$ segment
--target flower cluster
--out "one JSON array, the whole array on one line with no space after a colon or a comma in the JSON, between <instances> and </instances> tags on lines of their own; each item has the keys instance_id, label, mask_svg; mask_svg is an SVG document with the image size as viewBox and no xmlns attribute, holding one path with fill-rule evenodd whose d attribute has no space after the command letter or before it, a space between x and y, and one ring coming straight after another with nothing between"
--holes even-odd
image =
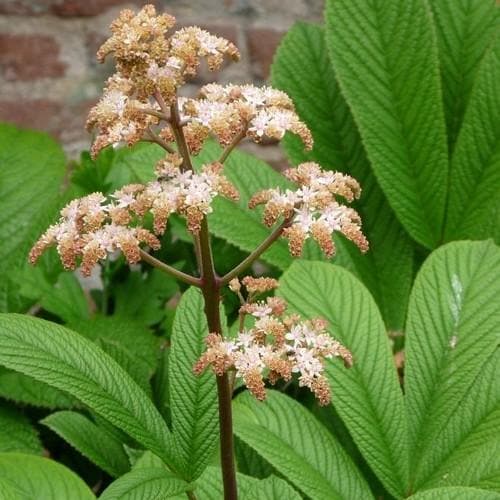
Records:
<instances>
[{"instance_id":1,"label":"flower cluster","mask_svg":"<svg viewBox=\"0 0 500 500\"><path fill-rule=\"evenodd\" d=\"M167 32L175 25L175 18L167 14L157 15L153 5L147 5L137 14L129 10L123 10L118 18L111 25L112 36L101 46L97 54L98 61L103 62L108 54L112 53L116 61L117 72L108 80L102 99L91 111L87 124L89 130L96 128L100 131L92 149L94 157L105 146L122 142L133 144L142 138L149 126L159 123L158 117L147 112L160 113L160 108L151 96L160 95L167 106L175 101L178 88L185 83L186 79L196 74L201 59L206 58L210 70L219 70L225 55L237 61L240 54L234 44L194 26L180 29L167 37Z\"/></svg>"},{"instance_id":2,"label":"flower cluster","mask_svg":"<svg viewBox=\"0 0 500 500\"><path fill-rule=\"evenodd\" d=\"M246 136L259 143L263 138L283 139L285 132L289 131L299 136L304 143L307 149L311 149L313 142L310 131L297 115L292 101L284 92L268 87L256 87L252 85L229 85L223 86L211 83L201 89L199 98L185 100L183 104L183 112L191 119L184 128L192 152L197 152L203 142L209 134L213 134L222 145L229 145L235 138Z\"/></svg>"},{"instance_id":3,"label":"flower cluster","mask_svg":"<svg viewBox=\"0 0 500 500\"><path fill-rule=\"evenodd\" d=\"M240 316L250 315L253 319L253 326L249 328L242 328L236 337L225 339L217 334L211 334L206 337L207 349L194 367L194 372L200 375L209 365L218 376L230 370L234 370L236 377L241 378L251 393L260 401L266 398L264 378L274 385L279 379L287 381L296 373L300 386L308 387L315 395L321 405L329 404L331 397L330 388L324 373L324 360L341 356L346 366L352 366L352 355L347 349L329 335L326 322L321 319L302 321L298 315L285 316L286 304L283 299L276 297L268 297L265 301L245 302L240 309ZM277 287L277 281L266 279L245 278L250 296ZM241 284L236 280L232 280L230 287L233 291L240 292Z\"/></svg>"},{"instance_id":4,"label":"flower cluster","mask_svg":"<svg viewBox=\"0 0 500 500\"><path fill-rule=\"evenodd\" d=\"M186 217L188 229L194 233L199 231L201 222L204 216L211 212L211 202L218 193L234 200L238 198L238 192L222 173L223 165L217 162L205 165L198 174L191 171L182 172L180 168L181 158L176 154L171 154L157 164L156 170L158 178L147 184L130 184L111 194L109 201L102 193L94 193L71 202L62 210L59 222L48 229L36 243L30 253L30 260L33 264L47 248L55 245L65 268L74 269L81 257L81 270L84 275L89 275L93 266L110 252L121 251L130 264L140 261L140 244L145 244L156 250L161 244L155 235L161 235L165 230L168 217L174 212ZM148 213L152 213L154 233L142 226L144 216Z\"/></svg>"},{"instance_id":5,"label":"flower cluster","mask_svg":"<svg viewBox=\"0 0 500 500\"><path fill-rule=\"evenodd\" d=\"M361 221L358 213L353 209L337 202L336 196L341 196L349 202L359 198L361 190L358 183L352 177L337 172L323 171L317 163L307 162L286 171L284 175L299 187L295 190L268 189L257 193L249 201L249 207L253 208L260 204L264 204L264 223L270 227L281 217L290 222L283 231L283 235L289 240L290 253L295 256L300 256L306 239L311 236L316 240L323 251L329 258L335 254L335 247L332 236L335 231L341 232L345 236L352 241L364 252L368 250L368 242L361 230Z\"/></svg>"}]
</instances>

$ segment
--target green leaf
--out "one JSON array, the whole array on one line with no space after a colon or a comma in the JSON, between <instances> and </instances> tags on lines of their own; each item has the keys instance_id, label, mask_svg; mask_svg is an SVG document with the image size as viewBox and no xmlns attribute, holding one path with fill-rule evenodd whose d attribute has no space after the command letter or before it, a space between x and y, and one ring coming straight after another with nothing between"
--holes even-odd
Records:
<instances>
[{"instance_id":1,"label":"green leaf","mask_svg":"<svg viewBox=\"0 0 500 500\"><path fill-rule=\"evenodd\" d=\"M153 325L158 323L165 317L165 303L170 298L179 290L178 284L174 278L167 276L156 268L145 274L138 271L131 272L128 276L125 282L114 287L113 291L115 296L115 304L114 315L126 318L130 318L137 322L141 322L147 325Z\"/></svg>"},{"instance_id":2,"label":"green leaf","mask_svg":"<svg viewBox=\"0 0 500 500\"><path fill-rule=\"evenodd\" d=\"M436 438L433 445L430 449L431 457L427 459L433 467L428 469L431 474L429 480L425 482L425 488L452 485L458 485L482 487L483 481L489 481L494 477L500 478L500 383L500 350L497 349L484 365L474 383L460 404L460 410L453 413L442 432Z\"/></svg>"},{"instance_id":3,"label":"green leaf","mask_svg":"<svg viewBox=\"0 0 500 500\"><path fill-rule=\"evenodd\" d=\"M73 395L95 412L108 420L166 461L171 465L171 436L161 416L145 394L116 362L95 345L78 334L61 326L36 318L14 314L2 314L0 318L0 363L9 368L14 369Z\"/></svg>"},{"instance_id":4,"label":"green leaf","mask_svg":"<svg viewBox=\"0 0 500 500\"><path fill-rule=\"evenodd\" d=\"M288 302L292 310L298 312L305 318L321 317L327 320L333 336L346 346L353 354L354 366L348 370L341 367L339 363L328 362L327 371L332 391L332 400L334 405L364 457L385 487L395 496L402 496L406 490L408 474L408 455L406 418L403 397L399 384L388 340L380 314L369 292L352 274L340 267L324 263L295 262L281 278L279 292Z\"/></svg>"},{"instance_id":5,"label":"green leaf","mask_svg":"<svg viewBox=\"0 0 500 500\"><path fill-rule=\"evenodd\" d=\"M1 497L4 484L17 494L15 500L53 500L57 499L88 500L96 499L94 495L86 484L73 472L59 463L49 459L21 453L0 453L0 498L7 500L14 500L10 496Z\"/></svg>"},{"instance_id":6,"label":"green leaf","mask_svg":"<svg viewBox=\"0 0 500 500\"><path fill-rule=\"evenodd\" d=\"M25 375L5 368L0 365L0 396L8 400L18 403L41 407L50 409L63 408L70 408L74 406L78 403L76 399L64 392Z\"/></svg>"},{"instance_id":7,"label":"green leaf","mask_svg":"<svg viewBox=\"0 0 500 500\"><path fill-rule=\"evenodd\" d=\"M372 2L368 0L328 0L326 13L327 43L341 89L354 115L368 156L381 187L400 221L414 239L428 248L436 247L441 238L445 206L448 163L444 116L442 108L436 40L430 10L422 0L386 0L382 2Z\"/></svg>"},{"instance_id":8,"label":"green leaf","mask_svg":"<svg viewBox=\"0 0 500 500\"><path fill-rule=\"evenodd\" d=\"M271 476L255 483L246 491L244 496L245 500L299 500L302 498L296 490L284 480L275 476Z\"/></svg>"},{"instance_id":9,"label":"green leaf","mask_svg":"<svg viewBox=\"0 0 500 500\"><path fill-rule=\"evenodd\" d=\"M96 343L122 367L127 371L138 385L147 393L151 391L150 380L156 368L159 351L158 342L152 331L134 319L114 316L97 316L89 320L72 323L69 327Z\"/></svg>"},{"instance_id":10,"label":"green leaf","mask_svg":"<svg viewBox=\"0 0 500 500\"><path fill-rule=\"evenodd\" d=\"M500 494L497 493L474 488L460 487L445 487L443 488L439 488L422 491L415 494L408 498L412 500L500 500Z\"/></svg>"},{"instance_id":11,"label":"green leaf","mask_svg":"<svg viewBox=\"0 0 500 500\"><path fill-rule=\"evenodd\" d=\"M432 10L435 23L438 44L445 116L447 125L449 150L453 151L461 125L479 63L495 32L499 27L500 16L494 0L430 0L429 4Z\"/></svg>"},{"instance_id":12,"label":"green leaf","mask_svg":"<svg viewBox=\"0 0 500 500\"><path fill-rule=\"evenodd\" d=\"M472 418L470 413L462 413L465 396L475 398L474 404L485 403L485 399L478 400L477 395L471 392L474 382L497 347L500 324L500 312L497 299L500 293L500 249L491 242L458 242L446 245L433 253L422 266L411 294L407 327L406 350L405 385L409 430L411 483L414 489L424 483L434 471L435 467L450 453L470 424L460 421ZM477 408L479 416L486 408ZM462 416L457 420L456 412ZM449 427L451 418L454 426Z\"/></svg>"},{"instance_id":13,"label":"green leaf","mask_svg":"<svg viewBox=\"0 0 500 500\"><path fill-rule=\"evenodd\" d=\"M283 394L270 390L267 394L267 400L262 403L255 400L247 392L238 397L234 405L235 420L234 427L236 435L255 450L289 481L311 499L373 498L370 491L359 472L346 454L330 433L301 405Z\"/></svg>"},{"instance_id":14,"label":"green leaf","mask_svg":"<svg viewBox=\"0 0 500 500\"><path fill-rule=\"evenodd\" d=\"M61 411L50 415L42 420L41 422L57 434L96 465L104 470L113 477L118 477L127 472L130 468L128 458L124 450L123 445L107 432L83 415L72 411Z\"/></svg>"},{"instance_id":15,"label":"green leaf","mask_svg":"<svg viewBox=\"0 0 500 500\"><path fill-rule=\"evenodd\" d=\"M43 448L37 432L26 417L17 410L3 406L0 409L0 452L15 452L28 453L38 455L42 454Z\"/></svg>"},{"instance_id":16,"label":"green leaf","mask_svg":"<svg viewBox=\"0 0 500 500\"><path fill-rule=\"evenodd\" d=\"M192 481L201 475L213 454L218 441L218 412L216 379L210 370L197 377L193 372L194 365L206 349L204 339L208 333L208 329L204 309L204 301L200 291L195 288L191 288L183 294L177 309L173 326L169 364L170 403L173 435L176 443L176 448L182 468L183 477L188 481Z\"/></svg>"},{"instance_id":17,"label":"green leaf","mask_svg":"<svg viewBox=\"0 0 500 500\"><path fill-rule=\"evenodd\" d=\"M188 489L188 484L184 481L171 475L168 471L163 468L138 468L126 474L115 481L105 490L99 498L101 500L130 500L165 499L172 498Z\"/></svg>"},{"instance_id":18,"label":"green leaf","mask_svg":"<svg viewBox=\"0 0 500 500\"><path fill-rule=\"evenodd\" d=\"M49 312L58 316L64 321L68 323L89 318L89 304L84 292L74 273L68 272L64 272L60 274L55 284L51 283L40 267L35 267L23 276L23 282L21 286L21 293L26 296L34 300L39 301L42 308Z\"/></svg>"},{"instance_id":19,"label":"green leaf","mask_svg":"<svg viewBox=\"0 0 500 500\"><path fill-rule=\"evenodd\" d=\"M154 179L154 165L158 161L165 155L165 151L159 146L155 144L139 143L131 147L124 147L117 150L113 156L110 170L104 181L110 185L110 190L116 190L126 184L135 183L144 183Z\"/></svg>"},{"instance_id":20,"label":"green leaf","mask_svg":"<svg viewBox=\"0 0 500 500\"><path fill-rule=\"evenodd\" d=\"M451 163L445 239L484 239L492 237L500 243L500 92L498 92L498 82L500 78L500 36L496 36L478 68L475 81Z\"/></svg>"},{"instance_id":21,"label":"green leaf","mask_svg":"<svg viewBox=\"0 0 500 500\"><path fill-rule=\"evenodd\" d=\"M30 247L51 221L59 202L59 194L65 171L65 160L63 150L47 134L17 129L13 125L0 124L0 239L3 243L0 247L0 273L2 277L0 288L0 311L20 310L27 305L19 299L19 285L14 278L14 274L20 269L27 266L27 258Z\"/></svg>"},{"instance_id":22,"label":"green leaf","mask_svg":"<svg viewBox=\"0 0 500 500\"><path fill-rule=\"evenodd\" d=\"M362 185L362 198L355 206L362 218L364 231L370 243L370 251L363 255L352 243L340 238L336 242L339 248L334 262L350 270L366 285L376 300L389 329L402 330L411 286L413 269L413 256L412 243L395 217L373 175L357 129L348 106L341 93L329 58L322 28L313 24L298 23L284 37L276 55L272 69L273 84L288 93L293 100L300 116L310 128L314 138L314 149L308 154L295 136L287 136L284 142L286 151L293 162L316 161L325 168L343 171L355 177Z\"/></svg>"}]
</instances>

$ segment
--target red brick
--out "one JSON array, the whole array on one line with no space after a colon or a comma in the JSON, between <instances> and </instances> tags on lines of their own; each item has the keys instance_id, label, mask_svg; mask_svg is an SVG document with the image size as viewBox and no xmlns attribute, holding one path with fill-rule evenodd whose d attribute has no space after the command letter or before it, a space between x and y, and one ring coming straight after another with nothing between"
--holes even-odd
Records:
<instances>
[{"instance_id":1,"label":"red brick","mask_svg":"<svg viewBox=\"0 0 500 500\"><path fill-rule=\"evenodd\" d=\"M38 15L46 13L50 5L54 3L54 0L0 0L0 14L23 15Z\"/></svg>"},{"instance_id":2,"label":"red brick","mask_svg":"<svg viewBox=\"0 0 500 500\"><path fill-rule=\"evenodd\" d=\"M24 35L0 34L0 70L6 80L32 80L43 77L59 77L64 76L66 65L59 60L59 45L53 37L44 35Z\"/></svg>"},{"instance_id":3,"label":"red brick","mask_svg":"<svg viewBox=\"0 0 500 500\"><path fill-rule=\"evenodd\" d=\"M122 5L128 7L135 4L137 7L141 7L147 3L155 4L156 2L152 0L99 0L60 0L53 3L51 10L54 14L64 17L81 16L93 16L101 14L110 8Z\"/></svg>"},{"instance_id":4,"label":"red brick","mask_svg":"<svg viewBox=\"0 0 500 500\"><path fill-rule=\"evenodd\" d=\"M262 79L267 79L269 76L270 68L276 49L285 33L285 32L267 28L253 28L247 31L247 40L250 59L252 63L255 77Z\"/></svg>"},{"instance_id":5,"label":"red brick","mask_svg":"<svg viewBox=\"0 0 500 500\"><path fill-rule=\"evenodd\" d=\"M61 104L50 100L20 100L16 101L0 101L0 121L5 121L13 123L19 126L34 129L43 130L57 136L60 129L60 115L62 108Z\"/></svg>"}]
</instances>

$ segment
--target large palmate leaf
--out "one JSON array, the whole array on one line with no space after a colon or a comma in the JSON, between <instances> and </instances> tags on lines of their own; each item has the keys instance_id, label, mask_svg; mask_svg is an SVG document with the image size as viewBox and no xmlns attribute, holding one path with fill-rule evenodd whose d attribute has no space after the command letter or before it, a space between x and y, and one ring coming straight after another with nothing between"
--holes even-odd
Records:
<instances>
[{"instance_id":1,"label":"large palmate leaf","mask_svg":"<svg viewBox=\"0 0 500 500\"><path fill-rule=\"evenodd\" d=\"M84 482L73 472L55 461L31 455L18 453L0 453L0 500L51 500L60 499L83 500L95 500L95 496ZM9 492L4 495L4 491Z\"/></svg>"},{"instance_id":2,"label":"large palmate leaf","mask_svg":"<svg viewBox=\"0 0 500 500\"><path fill-rule=\"evenodd\" d=\"M157 454L168 463L172 463L171 448L171 437L167 427L157 410L145 394L119 365L98 347L78 334L56 324L36 318L14 314L2 314L0 318L0 364L23 373L52 386L70 393L98 414L126 432L144 446Z\"/></svg>"},{"instance_id":3,"label":"large palmate leaf","mask_svg":"<svg viewBox=\"0 0 500 500\"><path fill-rule=\"evenodd\" d=\"M494 0L429 0L434 18L438 43L444 107L447 126L449 150L453 151L463 118L478 66L481 59L495 32L499 27L500 16Z\"/></svg>"},{"instance_id":4,"label":"large palmate leaf","mask_svg":"<svg viewBox=\"0 0 500 500\"><path fill-rule=\"evenodd\" d=\"M321 317L327 320L332 335L352 351L355 366L348 370L335 363L329 363L327 368L332 391L332 399L335 407L367 461L387 489L395 496L403 495L406 490L408 473L408 455L405 412L403 398L397 377L388 340L380 314L369 292L352 274L340 267L324 263L296 262L281 278L279 292L288 302L293 310L308 318Z\"/></svg>"},{"instance_id":5,"label":"large palmate leaf","mask_svg":"<svg viewBox=\"0 0 500 500\"><path fill-rule=\"evenodd\" d=\"M447 211L446 239L485 239L492 236L500 243L500 93L497 88L500 77L500 35L497 35L480 64L452 159L450 168L449 197Z\"/></svg>"},{"instance_id":6,"label":"large palmate leaf","mask_svg":"<svg viewBox=\"0 0 500 500\"><path fill-rule=\"evenodd\" d=\"M369 488L350 459L332 435L302 406L289 397L275 391L268 391L266 400L263 404L257 401L247 392L238 397L234 405L235 419L235 434L251 447L297 488L313 500L353 498L372 498Z\"/></svg>"},{"instance_id":7,"label":"large palmate leaf","mask_svg":"<svg viewBox=\"0 0 500 500\"><path fill-rule=\"evenodd\" d=\"M145 468L141 467L133 470L113 482L102 494L99 498L101 500L127 500L166 499L174 498L188 489L188 485L185 481L173 476L164 468Z\"/></svg>"},{"instance_id":8,"label":"large palmate leaf","mask_svg":"<svg viewBox=\"0 0 500 500\"><path fill-rule=\"evenodd\" d=\"M448 163L444 116L442 107L436 39L430 11L425 2L418 0L328 0L326 13L327 43L341 89L354 115L368 156L380 184L397 216L408 232L420 243L431 248L436 246L441 238L445 206Z\"/></svg>"},{"instance_id":9,"label":"large palmate leaf","mask_svg":"<svg viewBox=\"0 0 500 500\"><path fill-rule=\"evenodd\" d=\"M498 417L493 414L498 395L493 393L479 396L474 390L476 378L484 371L493 375L492 367L485 369L485 365L498 346L500 326L500 309L497 304L500 291L500 249L491 242L458 242L449 244L435 251L422 266L411 295L407 328L405 377L410 441L411 486L414 491L435 472L434 468L448 458L456 446L467 446L467 440L489 440L480 434L486 432L493 420L498 427ZM499 391L489 380L478 379L477 384L491 391ZM477 461L477 469L487 464Z\"/></svg>"},{"instance_id":10,"label":"large palmate leaf","mask_svg":"<svg viewBox=\"0 0 500 500\"><path fill-rule=\"evenodd\" d=\"M413 500L500 500L500 495L498 493L475 488L463 487L445 487L441 488L432 489L419 492L407 498Z\"/></svg>"},{"instance_id":11,"label":"large palmate leaf","mask_svg":"<svg viewBox=\"0 0 500 500\"><path fill-rule=\"evenodd\" d=\"M0 311L19 310L23 305L19 297L19 285L14 278L19 269L26 265L29 248L50 222L56 210L65 168L65 160L63 150L47 135L42 133L22 130L8 124L0 124L0 241L0 274L2 278L0 285Z\"/></svg>"},{"instance_id":12,"label":"large palmate leaf","mask_svg":"<svg viewBox=\"0 0 500 500\"><path fill-rule=\"evenodd\" d=\"M12 408L2 406L0 409L0 452L17 452L37 454L41 454L43 449L37 432L26 417Z\"/></svg>"},{"instance_id":13,"label":"large palmate leaf","mask_svg":"<svg viewBox=\"0 0 500 500\"><path fill-rule=\"evenodd\" d=\"M215 377L209 370L197 377L193 372L193 367L206 348L204 339L208 333L206 318L204 314L204 302L200 291L192 288L184 293L176 312L171 339L172 345L169 357L169 380L172 429L178 455L183 467L183 477L190 482L199 477L208 464L218 442L217 393Z\"/></svg>"},{"instance_id":14,"label":"large palmate leaf","mask_svg":"<svg viewBox=\"0 0 500 500\"><path fill-rule=\"evenodd\" d=\"M412 243L395 217L375 179L364 151L359 134L347 104L341 93L328 57L323 28L315 25L300 23L294 26L284 38L276 55L272 69L273 84L288 93L293 100L300 116L310 128L314 138L314 149L306 153L301 142L294 136L285 137L285 149L294 163L313 160L321 164L324 168L338 170L349 173L359 181L362 187L362 198L356 206L362 217L364 231L370 241L370 251L364 255L353 245L343 239L337 240L338 254L334 262L346 267L362 280L375 298L388 327L395 330L403 327L411 284L413 267Z\"/></svg>"},{"instance_id":15,"label":"large palmate leaf","mask_svg":"<svg viewBox=\"0 0 500 500\"><path fill-rule=\"evenodd\" d=\"M127 472L130 468L128 458L121 442L117 440L110 434L83 415L76 412L68 411L61 411L50 415L41 421L42 423L51 429L91 461L104 470L113 477L117 477Z\"/></svg>"}]
</instances>

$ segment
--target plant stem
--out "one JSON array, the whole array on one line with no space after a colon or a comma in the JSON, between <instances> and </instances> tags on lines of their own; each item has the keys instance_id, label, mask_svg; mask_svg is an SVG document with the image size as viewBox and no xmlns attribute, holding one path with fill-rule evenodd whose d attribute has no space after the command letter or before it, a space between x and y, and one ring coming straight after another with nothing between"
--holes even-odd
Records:
<instances>
[{"instance_id":1,"label":"plant stem","mask_svg":"<svg viewBox=\"0 0 500 500\"><path fill-rule=\"evenodd\" d=\"M166 150L167 152L171 153L175 153L175 151L169 144L156 134L155 134L153 130L149 127L147 131L149 137L151 141L156 143Z\"/></svg>"},{"instance_id":2,"label":"plant stem","mask_svg":"<svg viewBox=\"0 0 500 500\"><path fill-rule=\"evenodd\" d=\"M293 219L293 217L284 220L279 226L275 228L263 242L239 264L220 279L222 285L226 285L230 281L246 269L266 251L281 235L284 229L290 225Z\"/></svg>"},{"instance_id":3,"label":"plant stem","mask_svg":"<svg viewBox=\"0 0 500 500\"><path fill-rule=\"evenodd\" d=\"M224 163L232 151L241 140L245 137L246 133L246 127L245 127L236 135L231 143L226 147L218 161L220 162L218 163Z\"/></svg>"},{"instance_id":4,"label":"plant stem","mask_svg":"<svg viewBox=\"0 0 500 500\"><path fill-rule=\"evenodd\" d=\"M141 259L145 261L154 267L190 285L198 287L201 287L201 279L192 276L174 268L157 259L146 252L140 248Z\"/></svg>"},{"instance_id":5,"label":"plant stem","mask_svg":"<svg viewBox=\"0 0 500 500\"><path fill-rule=\"evenodd\" d=\"M225 500L237 500L237 491L232 422L232 395L227 374L216 377L218 397L220 436L220 451ZM209 332L222 335L220 316L220 297L221 280L217 275L214 265L207 219L202 220L200 231L196 243L199 247L199 259L201 278L201 288L204 299L205 311ZM171 125L179 152L183 159L182 170L193 170L188 148L183 131L177 101L170 106ZM156 92L155 97L164 113L166 106L160 94Z\"/></svg>"}]
</instances>

